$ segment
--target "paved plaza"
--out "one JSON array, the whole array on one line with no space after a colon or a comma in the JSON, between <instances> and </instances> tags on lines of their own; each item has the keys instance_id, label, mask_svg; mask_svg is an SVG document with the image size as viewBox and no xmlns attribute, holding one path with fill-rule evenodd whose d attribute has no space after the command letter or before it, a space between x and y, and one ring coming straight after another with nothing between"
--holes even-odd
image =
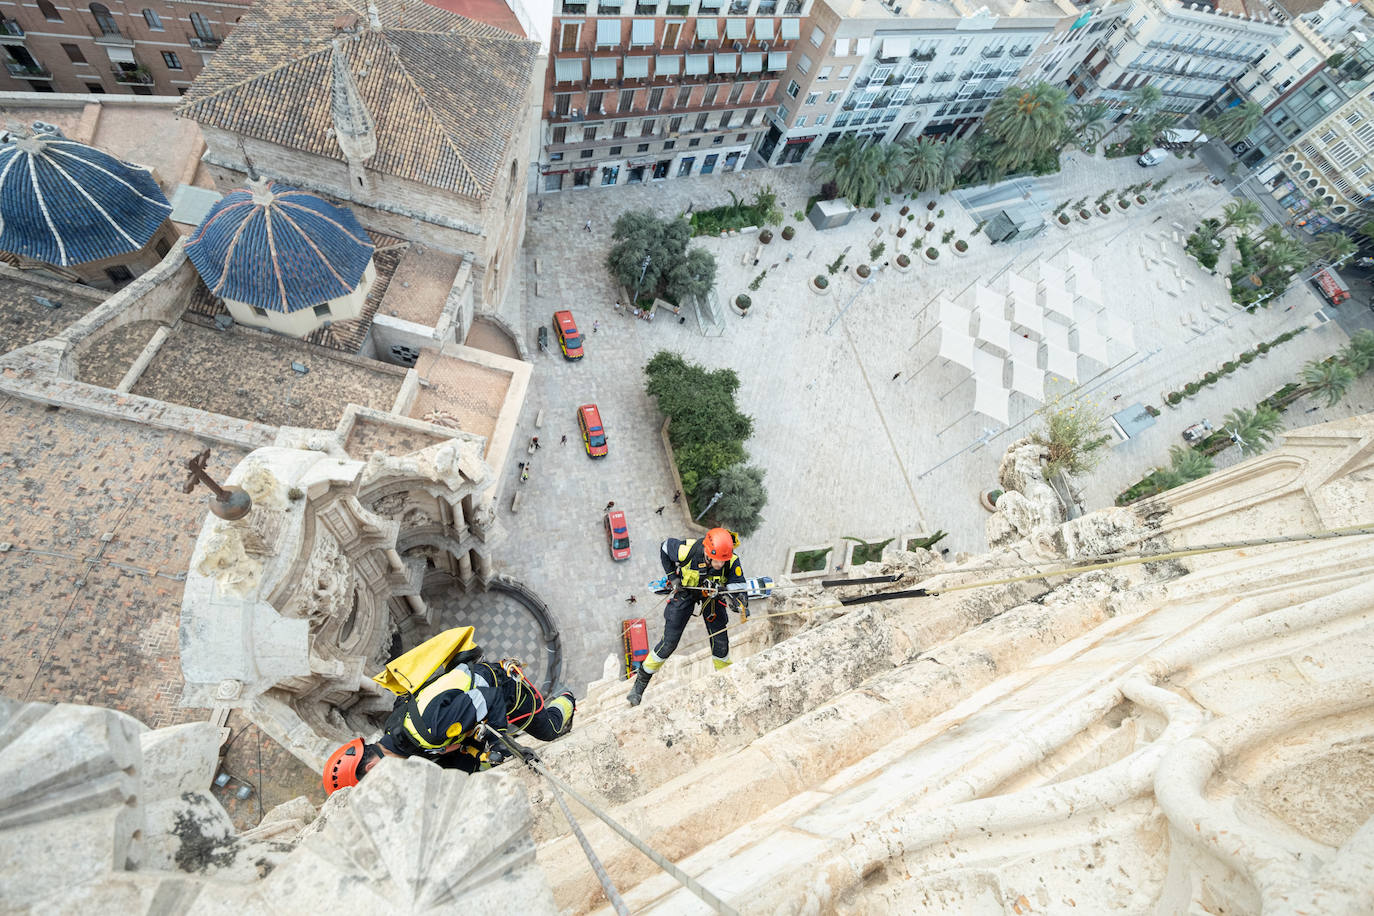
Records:
<instances>
[{"instance_id":1,"label":"paved plaza","mask_svg":"<svg viewBox=\"0 0 1374 916\"><path fill-rule=\"evenodd\" d=\"M923 196L913 209L919 222L900 223L895 199L875 224L863 210L846 227L821 233L792 217L818 185L803 168L550 195L532 200L521 296L513 294L504 318L523 333L536 364L518 435L542 440L527 484L512 459L497 509L505 530L496 551L502 569L539 592L563 626L565 683L576 688L600 674L604 658L617 649L620 618L646 615L655 635L661 626L660 604L644 586L658 574L657 541L684 532L659 431L662 419L644 389L643 364L660 348L711 368L732 367L740 377L739 405L756 423L746 450L767 473L765 522L739 549L747 573L781 575L788 550L794 546L833 544L837 561L847 535L871 540L944 528L953 552L984 549L979 490L994 486L998 461L1009 443L1039 427L1038 404L1015 394L1008 428L972 412L973 386L963 369L934 360L937 334L916 343L935 317L923 308L941 294L968 307L977 281L1004 293L1009 271L1036 280L1038 258L1058 263L1067 248L1093 259L1107 312L1133 325L1135 348L1114 347L1108 364L1079 361L1079 387L1060 379L1048 385L1110 413L1137 402L1164 409L1155 426L1116 448L1083 484L1089 510L1110 504L1117 493L1161 462L1186 425L1253 403L1293 377L1303 361L1335 352L1347 339L1334 322L1318 326L1174 409L1165 409L1161 395L1280 331L1312 321L1320 303L1304 283L1255 316L1231 308L1221 275L1211 276L1184 257L1181 240L1203 216L1219 214L1227 193L1210 183L1199 160L1173 159L1147 173L1128 158L1110 161L1076 152L1062 173L1016 191L1035 200L1089 196L1170 174L1170 186L1148 205L999 246L971 234L975 222L951 195L937 200L945 214L927 240L942 251L937 265L927 265L911 249L920 229L896 239L897 225L918 226L928 215ZM745 199L765 183L773 186L796 238L761 247L755 267L756 236L693 240L717 256L719 300L727 303L767 269L747 318L726 310L723 336L704 335L694 316L684 326L669 315L647 323L611 308L617 294L603 264L616 214L645 206L667 215L729 203L729 189ZM536 350L535 333L560 307L572 308L587 339L586 358L574 364ZM586 401L599 404L608 432L610 455L593 461L582 450L573 411ZM611 499L628 515L635 554L615 564L606 551L600 517ZM850 271L877 241L887 245L876 266L904 251L913 258L907 273L889 265L865 285ZM806 281L848 251L827 295L811 293ZM938 238L946 228L971 242L967 257L956 257ZM1285 420L1302 426L1325 415L1296 406ZM1330 412L1346 416L1357 408L1343 403ZM1363 384L1351 399L1372 400Z\"/></svg>"}]
</instances>

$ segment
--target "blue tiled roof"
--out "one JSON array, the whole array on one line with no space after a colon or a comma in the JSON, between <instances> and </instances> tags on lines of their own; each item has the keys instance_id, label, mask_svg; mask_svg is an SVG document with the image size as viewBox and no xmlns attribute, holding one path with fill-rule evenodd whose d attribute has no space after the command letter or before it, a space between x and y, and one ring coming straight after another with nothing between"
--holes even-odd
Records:
<instances>
[{"instance_id":1,"label":"blue tiled roof","mask_svg":"<svg viewBox=\"0 0 1374 916\"><path fill-rule=\"evenodd\" d=\"M262 181L228 194L209 211L186 245L186 252L212 294L269 310L287 313L326 302L352 292L359 285L374 250L370 239L353 214L314 195L279 184Z\"/></svg>"},{"instance_id":2,"label":"blue tiled roof","mask_svg":"<svg viewBox=\"0 0 1374 916\"><path fill-rule=\"evenodd\" d=\"M0 250L63 267L125 254L145 246L171 212L172 208L148 169L120 160L104 152L56 134L41 133L0 146Z\"/></svg>"}]
</instances>

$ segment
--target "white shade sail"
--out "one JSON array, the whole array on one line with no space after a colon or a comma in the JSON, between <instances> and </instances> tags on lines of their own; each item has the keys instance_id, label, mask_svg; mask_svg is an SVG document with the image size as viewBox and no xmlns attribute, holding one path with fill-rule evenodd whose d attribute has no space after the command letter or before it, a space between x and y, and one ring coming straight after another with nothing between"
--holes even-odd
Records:
<instances>
[{"instance_id":1,"label":"white shade sail","mask_svg":"<svg viewBox=\"0 0 1374 916\"><path fill-rule=\"evenodd\" d=\"M1047 323L1045 326L1045 339L1048 344L1055 346L1061 349L1068 350L1072 349L1069 342L1069 330L1066 326L1055 323Z\"/></svg>"},{"instance_id":2,"label":"white shade sail","mask_svg":"<svg viewBox=\"0 0 1374 916\"><path fill-rule=\"evenodd\" d=\"M940 341L938 357L957 364L971 371L974 367L974 357L975 349L973 339L958 329L940 326Z\"/></svg>"},{"instance_id":3,"label":"white shade sail","mask_svg":"<svg viewBox=\"0 0 1374 916\"><path fill-rule=\"evenodd\" d=\"M1066 249L1062 254L1062 261L1068 272L1073 274L1076 282L1081 282L1082 276L1093 274L1093 261L1072 249Z\"/></svg>"},{"instance_id":4,"label":"white shade sail","mask_svg":"<svg viewBox=\"0 0 1374 916\"><path fill-rule=\"evenodd\" d=\"M1131 323L1115 315L1100 315L1099 320L1099 330L1111 341L1131 350L1136 349L1133 335L1133 327Z\"/></svg>"},{"instance_id":5,"label":"white shade sail","mask_svg":"<svg viewBox=\"0 0 1374 916\"><path fill-rule=\"evenodd\" d=\"M1040 262L1040 281L1046 287L1067 288L1067 275L1064 270L1052 264Z\"/></svg>"},{"instance_id":6,"label":"white shade sail","mask_svg":"<svg viewBox=\"0 0 1374 916\"><path fill-rule=\"evenodd\" d=\"M1071 350L1052 344L1046 344L1046 372L1072 382L1077 382L1077 355Z\"/></svg>"},{"instance_id":7,"label":"white shade sail","mask_svg":"<svg viewBox=\"0 0 1374 916\"><path fill-rule=\"evenodd\" d=\"M981 350L974 350L973 355L973 373L976 379L982 384L1004 387L1003 379L1005 363L1005 359Z\"/></svg>"},{"instance_id":8,"label":"white shade sail","mask_svg":"<svg viewBox=\"0 0 1374 916\"><path fill-rule=\"evenodd\" d=\"M1074 320L1071 296L1061 287L1049 287L1044 290L1044 309L1047 314L1057 316L1067 323Z\"/></svg>"},{"instance_id":9,"label":"white shade sail","mask_svg":"<svg viewBox=\"0 0 1374 916\"><path fill-rule=\"evenodd\" d=\"M1012 363L1011 390L1029 397L1038 402L1043 401L1044 397L1044 371L1033 365L1029 365L1013 360Z\"/></svg>"},{"instance_id":10,"label":"white shade sail","mask_svg":"<svg viewBox=\"0 0 1374 916\"><path fill-rule=\"evenodd\" d=\"M1004 294L998 293L978 283L975 288L974 303L974 311L980 314L992 314L998 317L1004 317L1004 313L1006 298Z\"/></svg>"},{"instance_id":11,"label":"white shade sail","mask_svg":"<svg viewBox=\"0 0 1374 916\"><path fill-rule=\"evenodd\" d=\"M1043 325L1044 315L1039 305L1032 299L1028 301L1020 297L1012 299L1012 324L1039 337L1043 332Z\"/></svg>"},{"instance_id":12,"label":"white shade sail","mask_svg":"<svg viewBox=\"0 0 1374 916\"><path fill-rule=\"evenodd\" d=\"M941 299L938 308L938 325L968 335L970 327L970 313L966 310L945 299Z\"/></svg>"},{"instance_id":13,"label":"white shade sail","mask_svg":"<svg viewBox=\"0 0 1374 916\"><path fill-rule=\"evenodd\" d=\"M1095 329L1087 325L1080 325L1075 331L1078 341L1077 349L1080 354L1104 365L1108 364L1108 358L1106 341Z\"/></svg>"},{"instance_id":14,"label":"white shade sail","mask_svg":"<svg viewBox=\"0 0 1374 916\"><path fill-rule=\"evenodd\" d=\"M990 418L1004 425L1009 425L1009 391L1000 384L986 384L980 379L975 380L975 394L974 411Z\"/></svg>"},{"instance_id":15,"label":"white shade sail","mask_svg":"<svg viewBox=\"0 0 1374 916\"><path fill-rule=\"evenodd\" d=\"M1027 339L1014 334L1011 339L1011 360L1029 366L1038 367L1040 346L1038 342Z\"/></svg>"},{"instance_id":16,"label":"white shade sail","mask_svg":"<svg viewBox=\"0 0 1374 916\"><path fill-rule=\"evenodd\" d=\"M1077 295L1097 303L1102 303L1104 300L1101 285L1095 276L1091 273L1079 273L1075 275L1074 288Z\"/></svg>"},{"instance_id":17,"label":"white shade sail","mask_svg":"<svg viewBox=\"0 0 1374 916\"><path fill-rule=\"evenodd\" d=\"M979 314L977 340L997 348L1005 353L1010 353L1010 345L1009 341L1012 334L1010 326L1005 319L998 315L984 312Z\"/></svg>"},{"instance_id":18,"label":"white shade sail","mask_svg":"<svg viewBox=\"0 0 1374 916\"><path fill-rule=\"evenodd\" d=\"M1091 328L1096 327L1097 308L1094 303L1083 300L1076 300L1073 305L1074 316L1076 325Z\"/></svg>"},{"instance_id":19,"label":"white shade sail","mask_svg":"<svg viewBox=\"0 0 1374 916\"><path fill-rule=\"evenodd\" d=\"M1036 285L1029 280L1016 273L1010 273L1008 277L1009 294L1014 298L1024 298L1032 301L1036 301Z\"/></svg>"}]
</instances>

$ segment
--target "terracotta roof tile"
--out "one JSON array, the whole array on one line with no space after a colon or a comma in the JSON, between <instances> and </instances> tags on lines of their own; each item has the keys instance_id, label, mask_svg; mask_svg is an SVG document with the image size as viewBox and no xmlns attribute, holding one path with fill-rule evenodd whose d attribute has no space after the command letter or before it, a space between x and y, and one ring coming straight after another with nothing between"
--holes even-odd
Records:
<instances>
[{"instance_id":1,"label":"terracotta roof tile","mask_svg":"<svg viewBox=\"0 0 1374 916\"><path fill-rule=\"evenodd\" d=\"M199 123L343 162L345 156L333 135L331 54L336 33L362 99L376 125L377 153L366 162L371 169L473 197L489 193L503 169L502 154L524 115L536 46L501 29L419 4L406 6L395 0L376 2L382 30L367 29L368 13L339 0L263 0L245 16L194 83L179 111ZM359 16L356 33L334 32L337 17L350 12Z\"/></svg>"}]
</instances>

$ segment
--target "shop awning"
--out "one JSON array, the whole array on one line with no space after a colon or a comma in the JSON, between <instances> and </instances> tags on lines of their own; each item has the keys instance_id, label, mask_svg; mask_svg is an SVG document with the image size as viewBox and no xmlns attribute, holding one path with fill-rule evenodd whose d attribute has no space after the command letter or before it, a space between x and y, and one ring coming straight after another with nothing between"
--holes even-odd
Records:
<instances>
[{"instance_id":1,"label":"shop awning","mask_svg":"<svg viewBox=\"0 0 1374 916\"><path fill-rule=\"evenodd\" d=\"M651 58L648 56L636 56L624 58L624 78L646 78L649 74L649 66Z\"/></svg>"}]
</instances>

